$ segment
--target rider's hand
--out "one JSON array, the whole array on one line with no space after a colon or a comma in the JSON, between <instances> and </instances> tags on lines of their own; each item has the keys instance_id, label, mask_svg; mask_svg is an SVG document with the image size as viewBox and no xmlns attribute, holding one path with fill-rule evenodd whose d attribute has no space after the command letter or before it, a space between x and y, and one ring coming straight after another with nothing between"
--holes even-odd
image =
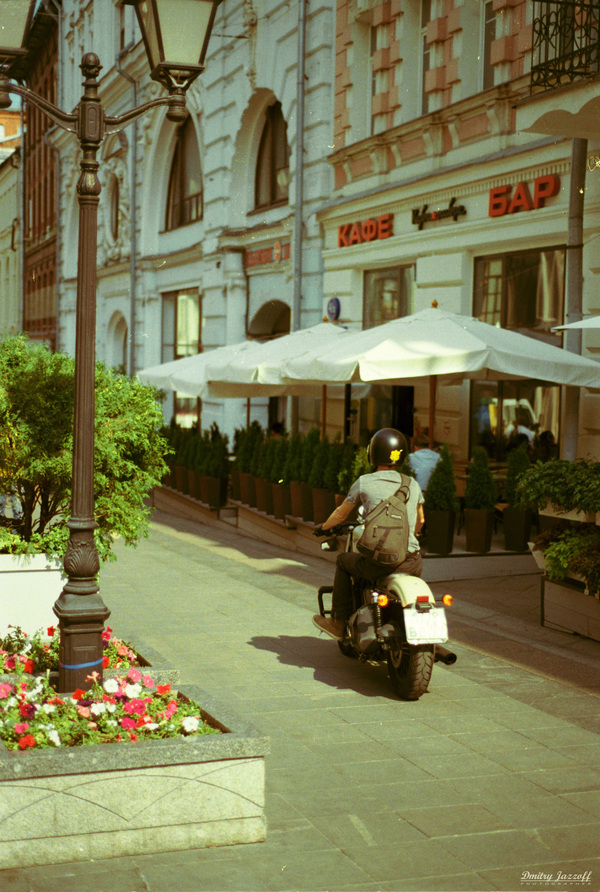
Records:
<instances>
[{"instance_id":1,"label":"rider's hand","mask_svg":"<svg viewBox=\"0 0 600 892\"><path fill-rule=\"evenodd\" d=\"M319 537L323 537L327 536L331 534L331 530L324 530L321 524L317 524L313 531L313 535Z\"/></svg>"}]
</instances>

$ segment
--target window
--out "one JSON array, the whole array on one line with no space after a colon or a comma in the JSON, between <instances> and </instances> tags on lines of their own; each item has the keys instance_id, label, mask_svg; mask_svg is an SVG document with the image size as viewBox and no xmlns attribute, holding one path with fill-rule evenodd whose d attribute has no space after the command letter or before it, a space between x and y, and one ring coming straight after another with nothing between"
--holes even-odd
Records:
<instances>
[{"instance_id":1,"label":"window","mask_svg":"<svg viewBox=\"0 0 600 892\"><path fill-rule=\"evenodd\" d=\"M427 41L427 26L431 18L431 0L422 0L421 7L421 44L422 50L421 63L422 67L421 80L421 114L424 115L428 113L429 109L429 95L426 91L426 76L431 67L431 48Z\"/></svg>"},{"instance_id":2,"label":"window","mask_svg":"<svg viewBox=\"0 0 600 892\"><path fill-rule=\"evenodd\" d=\"M411 313L413 305L412 299L415 279L415 271L413 266L402 267L374 270L365 272L364 285L363 329L370 328Z\"/></svg>"},{"instance_id":3,"label":"window","mask_svg":"<svg viewBox=\"0 0 600 892\"><path fill-rule=\"evenodd\" d=\"M489 2L485 2L483 10L482 33L482 50L481 54L482 62L482 87L484 91L494 86L494 69L491 64L491 47L492 43L496 38L496 15L493 0Z\"/></svg>"},{"instance_id":4,"label":"window","mask_svg":"<svg viewBox=\"0 0 600 892\"><path fill-rule=\"evenodd\" d=\"M119 182L118 178L115 174L111 174L109 179L108 194L110 205L110 232L113 242L117 242L119 235L119 213L120 191Z\"/></svg>"},{"instance_id":5,"label":"window","mask_svg":"<svg viewBox=\"0 0 600 892\"><path fill-rule=\"evenodd\" d=\"M203 211L202 178L200 158L195 130L192 120L189 116L178 129L168 188L166 223L166 230L172 230L202 219Z\"/></svg>"},{"instance_id":6,"label":"window","mask_svg":"<svg viewBox=\"0 0 600 892\"><path fill-rule=\"evenodd\" d=\"M564 248L550 248L475 259L474 315L482 321L552 343L559 343L551 331L552 327L559 324L563 314L565 253ZM471 389L471 448L478 445L484 446L492 458L503 460L512 447L527 438L531 457L541 457L542 444L559 441L560 387L541 385L535 381L513 382L487 382L473 382Z\"/></svg>"},{"instance_id":7,"label":"window","mask_svg":"<svg viewBox=\"0 0 600 892\"><path fill-rule=\"evenodd\" d=\"M287 127L281 111L281 104L277 102L267 109L266 119L260 141L257 159L255 187L255 207L258 209L287 203L288 197L289 169L289 150L287 140Z\"/></svg>"},{"instance_id":8,"label":"window","mask_svg":"<svg viewBox=\"0 0 600 892\"><path fill-rule=\"evenodd\" d=\"M198 288L192 288L184 290L171 292L163 294L162 305L162 355L161 359L163 363L202 352L201 328L202 314L202 303ZM199 400L181 396L177 393L167 397L165 409L171 403L172 415L178 424L188 427L199 418Z\"/></svg>"}]
</instances>

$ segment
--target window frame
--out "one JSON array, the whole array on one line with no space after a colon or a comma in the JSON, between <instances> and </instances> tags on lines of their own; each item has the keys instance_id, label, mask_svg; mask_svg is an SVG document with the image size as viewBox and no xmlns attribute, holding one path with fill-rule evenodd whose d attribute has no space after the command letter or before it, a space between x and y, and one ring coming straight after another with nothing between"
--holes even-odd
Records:
<instances>
[{"instance_id":1,"label":"window frame","mask_svg":"<svg viewBox=\"0 0 600 892\"><path fill-rule=\"evenodd\" d=\"M287 136L287 123L283 115L281 103L277 101L267 107L265 114L265 119L258 144L255 169L254 190L254 212L260 212L271 208L285 206L289 203L289 169L290 151ZM283 135L284 157L284 165L277 168L278 152L282 147L278 145L278 141ZM286 172L287 180L286 185L282 186L276 180L282 172ZM260 194L264 185L268 194L267 200L263 201ZM278 198L278 189L286 194ZM264 183L260 180L263 176L268 182Z\"/></svg>"},{"instance_id":2,"label":"window frame","mask_svg":"<svg viewBox=\"0 0 600 892\"><path fill-rule=\"evenodd\" d=\"M203 181L200 151L196 132L191 115L176 129L175 145L171 161L167 190L167 197L164 222L164 231L169 232L199 222L203 220ZM189 132L193 135L198 156L200 191L192 193L185 194L186 178L188 171L186 147ZM187 206L191 209L190 214L185 213Z\"/></svg>"}]
</instances>

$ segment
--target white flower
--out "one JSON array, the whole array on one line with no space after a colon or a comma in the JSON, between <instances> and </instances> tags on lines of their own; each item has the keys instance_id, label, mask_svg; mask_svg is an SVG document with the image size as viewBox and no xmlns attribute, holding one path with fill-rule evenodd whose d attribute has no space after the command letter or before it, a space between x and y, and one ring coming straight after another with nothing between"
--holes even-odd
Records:
<instances>
[{"instance_id":1,"label":"white flower","mask_svg":"<svg viewBox=\"0 0 600 892\"><path fill-rule=\"evenodd\" d=\"M199 725L199 718L194 716L186 716L182 721L182 726L185 732L189 734L194 732L198 729Z\"/></svg>"},{"instance_id":2,"label":"white flower","mask_svg":"<svg viewBox=\"0 0 600 892\"><path fill-rule=\"evenodd\" d=\"M144 725L144 728L150 730L154 730L158 728L160 726L156 723L148 723Z\"/></svg>"},{"instance_id":3,"label":"white flower","mask_svg":"<svg viewBox=\"0 0 600 892\"><path fill-rule=\"evenodd\" d=\"M108 678L104 683L103 687L106 692L111 694L117 692L119 688L119 684L115 678Z\"/></svg>"},{"instance_id":4,"label":"white flower","mask_svg":"<svg viewBox=\"0 0 600 892\"><path fill-rule=\"evenodd\" d=\"M112 719L108 719L105 724L111 727L115 727L119 724L118 723L116 720Z\"/></svg>"},{"instance_id":5,"label":"white flower","mask_svg":"<svg viewBox=\"0 0 600 892\"><path fill-rule=\"evenodd\" d=\"M56 708L55 705L47 703L43 703L45 704L42 704L42 708L46 714L50 714L55 711Z\"/></svg>"},{"instance_id":6,"label":"white flower","mask_svg":"<svg viewBox=\"0 0 600 892\"><path fill-rule=\"evenodd\" d=\"M103 714L106 710L106 704L102 702L103 703L93 703L91 706L91 713L96 716Z\"/></svg>"},{"instance_id":7,"label":"white flower","mask_svg":"<svg viewBox=\"0 0 600 892\"><path fill-rule=\"evenodd\" d=\"M124 693L129 699L133 699L137 698L141 695L142 689L141 685L136 683L137 684L127 684L124 689Z\"/></svg>"},{"instance_id":8,"label":"white flower","mask_svg":"<svg viewBox=\"0 0 600 892\"><path fill-rule=\"evenodd\" d=\"M117 707L116 704L107 703L106 706L106 711L111 714L115 712Z\"/></svg>"},{"instance_id":9,"label":"white flower","mask_svg":"<svg viewBox=\"0 0 600 892\"><path fill-rule=\"evenodd\" d=\"M58 732L54 729L50 729L52 730L48 730L47 735L48 738L53 745L57 747L61 745L61 741Z\"/></svg>"}]
</instances>

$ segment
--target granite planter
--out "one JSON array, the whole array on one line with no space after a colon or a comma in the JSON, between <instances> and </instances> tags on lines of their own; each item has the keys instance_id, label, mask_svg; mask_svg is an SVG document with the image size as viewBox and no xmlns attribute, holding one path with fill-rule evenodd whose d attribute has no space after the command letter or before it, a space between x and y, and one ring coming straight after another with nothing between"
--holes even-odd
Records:
<instances>
[{"instance_id":1,"label":"granite planter","mask_svg":"<svg viewBox=\"0 0 600 892\"><path fill-rule=\"evenodd\" d=\"M550 580L546 577L542 577L541 584L541 625L572 633L595 640L600 642L600 600L593 596L586 593L584 582L570 578L559 582Z\"/></svg>"},{"instance_id":2,"label":"granite planter","mask_svg":"<svg viewBox=\"0 0 600 892\"><path fill-rule=\"evenodd\" d=\"M56 617L53 612L53 606L60 594L65 582L62 572L62 563L43 554L21 555L0 555L0 638L7 634L9 625L19 626L29 634L56 624Z\"/></svg>"},{"instance_id":3,"label":"granite planter","mask_svg":"<svg viewBox=\"0 0 600 892\"><path fill-rule=\"evenodd\" d=\"M231 715L197 688L187 687L180 692L201 704L202 719L225 733L214 735L52 749L8 752L0 742L0 869L97 859L263 841L267 835L264 811L265 759L269 742L250 726Z\"/></svg>"}]
</instances>

